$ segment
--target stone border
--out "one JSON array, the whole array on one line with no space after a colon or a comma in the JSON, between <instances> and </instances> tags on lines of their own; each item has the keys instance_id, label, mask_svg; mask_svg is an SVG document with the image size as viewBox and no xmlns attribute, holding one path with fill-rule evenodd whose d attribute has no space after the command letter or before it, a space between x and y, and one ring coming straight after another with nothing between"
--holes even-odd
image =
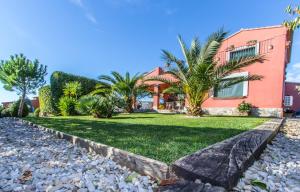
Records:
<instances>
[{"instance_id":1,"label":"stone border","mask_svg":"<svg viewBox=\"0 0 300 192\"><path fill-rule=\"evenodd\" d=\"M193 181L199 179L203 182L207 182L213 185L223 187L230 190L234 187L239 179L247 168L252 165L256 158L261 154L268 143L275 137L283 122L283 119L272 119L253 129L207 147L193 154L185 156L175 161L171 166L171 171L175 173L178 177Z\"/></svg>"},{"instance_id":2,"label":"stone border","mask_svg":"<svg viewBox=\"0 0 300 192\"><path fill-rule=\"evenodd\" d=\"M8 118L19 121L27 125L34 127L52 134L61 139L64 139L74 144L86 149L90 152L94 152L103 156L111 159L119 164L139 173L139 174L151 176L152 178L160 180L165 179L169 177L169 166L162 162L156 160L132 153L116 148L106 145L99 143L94 142L90 140L71 135L35 124L29 121L17 118Z\"/></svg>"}]
</instances>

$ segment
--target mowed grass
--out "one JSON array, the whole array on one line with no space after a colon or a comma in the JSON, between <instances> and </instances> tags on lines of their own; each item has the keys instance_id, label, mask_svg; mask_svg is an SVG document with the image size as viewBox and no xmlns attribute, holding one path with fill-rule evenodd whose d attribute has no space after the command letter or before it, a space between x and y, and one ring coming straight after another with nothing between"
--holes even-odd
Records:
<instances>
[{"instance_id":1,"label":"mowed grass","mask_svg":"<svg viewBox=\"0 0 300 192\"><path fill-rule=\"evenodd\" d=\"M179 158L197 151L210 145L228 138L255 127L269 119L264 118L244 117L213 117L189 118L184 115L180 115L149 113L135 113L133 114L119 114L110 119L98 119L88 116L55 117L43 118L27 117L26 119L34 123L50 128L88 139L122 149L131 152L168 163L171 163Z\"/></svg>"}]
</instances>

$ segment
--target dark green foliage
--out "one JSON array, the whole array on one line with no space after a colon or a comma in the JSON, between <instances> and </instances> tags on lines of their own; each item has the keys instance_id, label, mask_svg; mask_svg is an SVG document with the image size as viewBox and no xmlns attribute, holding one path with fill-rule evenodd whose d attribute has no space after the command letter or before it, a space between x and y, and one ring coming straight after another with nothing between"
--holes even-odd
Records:
<instances>
[{"instance_id":1,"label":"dark green foliage","mask_svg":"<svg viewBox=\"0 0 300 192\"><path fill-rule=\"evenodd\" d=\"M58 104L58 107L60 111L61 115L66 116L75 115L77 114L76 111L77 100L76 99L64 96L65 97L61 97Z\"/></svg>"},{"instance_id":2,"label":"dark green foliage","mask_svg":"<svg viewBox=\"0 0 300 192\"><path fill-rule=\"evenodd\" d=\"M21 100L19 100L10 105L9 110L12 117L18 117L18 113ZM29 109L27 105L25 104L24 103L22 117L24 117L28 116L29 112Z\"/></svg>"},{"instance_id":3,"label":"dark green foliage","mask_svg":"<svg viewBox=\"0 0 300 192\"><path fill-rule=\"evenodd\" d=\"M243 102L239 104L238 107L239 112L244 113L250 113L252 108L252 104L250 103L248 103L244 101L241 101Z\"/></svg>"},{"instance_id":4,"label":"dark green foliage","mask_svg":"<svg viewBox=\"0 0 300 192\"><path fill-rule=\"evenodd\" d=\"M36 108L34 112L34 115L35 117L39 117L40 115L40 108Z\"/></svg>"},{"instance_id":5,"label":"dark green foliage","mask_svg":"<svg viewBox=\"0 0 300 192\"><path fill-rule=\"evenodd\" d=\"M53 96L54 102L56 104L58 104L59 99L64 95L63 90L66 84L67 83L76 81L80 83L82 88L80 97L82 95L86 95L95 90L95 87L98 82L97 80L91 79L85 77L79 76L74 75L58 71L52 73L50 80L52 96Z\"/></svg>"},{"instance_id":6,"label":"dark green foliage","mask_svg":"<svg viewBox=\"0 0 300 192\"><path fill-rule=\"evenodd\" d=\"M1 117L11 117L11 113L9 108L5 108L7 109L3 109L1 112Z\"/></svg>"},{"instance_id":7,"label":"dark green foliage","mask_svg":"<svg viewBox=\"0 0 300 192\"><path fill-rule=\"evenodd\" d=\"M0 119L2 117L1 113L4 109L4 107L0 105Z\"/></svg>"},{"instance_id":8,"label":"dark green foliage","mask_svg":"<svg viewBox=\"0 0 300 192\"><path fill-rule=\"evenodd\" d=\"M43 116L49 116L47 115L52 114L56 111L54 111L53 103L53 99L51 90L50 85L48 85L39 89L39 95L40 111Z\"/></svg>"},{"instance_id":9,"label":"dark green foliage","mask_svg":"<svg viewBox=\"0 0 300 192\"><path fill-rule=\"evenodd\" d=\"M86 115L92 115L97 118L108 118L112 117L114 110L118 104L119 103L119 99L113 95L101 96L96 96L98 95L93 96L87 95L89 96L83 96L79 101L77 107L77 111L79 111L79 113Z\"/></svg>"}]
</instances>

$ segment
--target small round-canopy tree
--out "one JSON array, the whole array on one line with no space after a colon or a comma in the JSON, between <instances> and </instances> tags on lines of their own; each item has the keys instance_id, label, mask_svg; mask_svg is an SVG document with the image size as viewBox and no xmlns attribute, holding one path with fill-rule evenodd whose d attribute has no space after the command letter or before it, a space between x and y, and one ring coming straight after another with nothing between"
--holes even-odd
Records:
<instances>
[{"instance_id":1,"label":"small round-canopy tree","mask_svg":"<svg viewBox=\"0 0 300 192\"><path fill-rule=\"evenodd\" d=\"M0 80L4 85L4 89L11 91L15 91L21 96L20 107L19 105L18 116L20 117L22 116L23 108L25 100L27 94L35 94L36 89L37 89L45 84L45 80L44 78L47 73L47 66L40 64L38 60L31 61L22 54L17 55L11 56L9 60L5 61L1 61L0 66Z\"/></svg>"},{"instance_id":2,"label":"small round-canopy tree","mask_svg":"<svg viewBox=\"0 0 300 192\"><path fill-rule=\"evenodd\" d=\"M148 90L146 85L142 83L141 79L143 78L144 74L140 74L138 73L131 77L128 71L123 77L119 72L113 71L112 73L111 71L111 76L105 75L101 75L99 78L100 82L99 83L96 87L94 94L100 93L115 92L124 100L125 104L125 111L129 113L133 112L137 97L148 94Z\"/></svg>"},{"instance_id":3,"label":"small round-canopy tree","mask_svg":"<svg viewBox=\"0 0 300 192\"><path fill-rule=\"evenodd\" d=\"M198 116L202 114L202 110L201 106L204 101L209 98L209 94L213 88L221 89L228 87L240 82L246 81L259 80L263 77L253 74L247 76L230 79L226 79L227 76L234 72L238 71L242 68L250 65L258 61L263 61L263 57L259 55L255 56L244 56L237 59L233 59L222 64L216 61L215 57L227 33L222 29L209 36L205 44L201 45L197 38L192 41L189 49L180 36L178 38L179 42L184 58L183 60L178 58L171 53L163 49L163 58L167 64L168 68L167 73L175 77L178 81L174 82L160 76L144 79L144 81L150 81L157 80L171 85L165 92L184 93L189 104L188 113L193 116Z\"/></svg>"}]
</instances>

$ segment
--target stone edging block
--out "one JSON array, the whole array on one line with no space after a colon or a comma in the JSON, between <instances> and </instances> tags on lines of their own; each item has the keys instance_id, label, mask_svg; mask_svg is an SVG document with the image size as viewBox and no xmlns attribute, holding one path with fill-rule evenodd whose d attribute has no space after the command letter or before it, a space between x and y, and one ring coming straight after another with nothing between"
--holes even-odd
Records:
<instances>
[{"instance_id":1,"label":"stone edging block","mask_svg":"<svg viewBox=\"0 0 300 192\"><path fill-rule=\"evenodd\" d=\"M171 171L175 173L178 177L193 181L199 179L203 182L207 182L213 185L223 187L229 190L234 187L245 170L252 165L256 158L258 158L266 146L275 136L279 130L283 122L283 119L272 119L259 126L252 130L240 134L210 146L190 155L180 158L171 165Z\"/></svg>"},{"instance_id":2,"label":"stone edging block","mask_svg":"<svg viewBox=\"0 0 300 192\"><path fill-rule=\"evenodd\" d=\"M110 146L95 142L75 136L71 135L52 129L44 127L40 125L33 124L33 123L22 119L16 118L10 118L21 122L30 126L34 127L52 134L55 134L58 138L67 140L68 141L75 145L77 145L88 150L90 152L94 152L103 156L111 159L123 166L124 166L140 174L145 175L151 176L153 178L158 180L167 178L169 174L169 166L162 162L132 153L116 148Z\"/></svg>"}]
</instances>

